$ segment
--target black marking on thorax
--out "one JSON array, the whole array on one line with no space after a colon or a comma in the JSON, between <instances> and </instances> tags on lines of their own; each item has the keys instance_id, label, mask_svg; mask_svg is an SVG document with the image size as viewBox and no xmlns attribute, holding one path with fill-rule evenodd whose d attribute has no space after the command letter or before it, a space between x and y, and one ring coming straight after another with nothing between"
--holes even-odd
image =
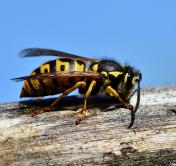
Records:
<instances>
[{"instance_id":1,"label":"black marking on thorax","mask_svg":"<svg viewBox=\"0 0 176 166\"><path fill-rule=\"evenodd\" d=\"M101 60L99 63L98 72L105 71L109 72L114 71L118 71L122 72L123 70L122 66L117 62L109 60Z\"/></svg>"}]
</instances>

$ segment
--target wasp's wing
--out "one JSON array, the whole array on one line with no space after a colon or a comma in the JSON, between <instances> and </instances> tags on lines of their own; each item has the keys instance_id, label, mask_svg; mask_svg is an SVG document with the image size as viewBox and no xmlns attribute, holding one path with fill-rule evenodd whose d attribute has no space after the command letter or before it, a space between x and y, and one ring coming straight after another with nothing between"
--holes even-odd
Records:
<instances>
[{"instance_id":1,"label":"wasp's wing","mask_svg":"<svg viewBox=\"0 0 176 166\"><path fill-rule=\"evenodd\" d=\"M94 59L93 59L80 56L68 53L55 50L50 49L36 48L27 48L29 49L25 49L20 52L20 56L23 57L29 57L44 56L55 56L69 58L78 59L86 61L88 61L93 62L98 60Z\"/></svg>"},{"instance_id":2,"label":"wasp's wing","mask_svg":"<svg viewBox=\"0 0 176 166\"><path fill-rule=\"evenodd\" d=\"M60 78L58 79L67 78L72 78L70 77L75 78L75 77L78 78L89 78L93 80L97 80L101 78L101 75L97 72L87 71L83 72L76 71L72 72L60 72L48 73L37 75L33 75L21 77L10 79L16 81L16 82L32 79L37 79L41 80L49 78L51 79L55 79Z\"/></svg>"}]
</instances>

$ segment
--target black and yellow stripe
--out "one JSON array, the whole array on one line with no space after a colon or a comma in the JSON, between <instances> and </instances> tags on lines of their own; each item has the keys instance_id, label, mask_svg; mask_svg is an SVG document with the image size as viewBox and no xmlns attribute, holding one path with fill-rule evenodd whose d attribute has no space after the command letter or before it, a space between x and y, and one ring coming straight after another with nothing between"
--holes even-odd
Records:
<instances>
[{"instance_id":1,"label":"black and yellow stripe","mask_svg":"<svg viewBox=\"0 0 176 166\"><path fill-rule=\"evenodd\" d=\"M47 79L41 80L36 79L26 80L24 83L21 93L20 97L32 97L43 96L52 95L56 94L61 93L70 87L79 80L75 80L74 78L65 78L61 80L59 79L51 79L45 78ZM31 74L32 75L38 75L46 73L58 72L79 71L85 71L86 69L86 63L83 61L75 59L71 59L63 58L62 59L58 59L46 62L34 70Z\"/></svg>"}]
</instances>

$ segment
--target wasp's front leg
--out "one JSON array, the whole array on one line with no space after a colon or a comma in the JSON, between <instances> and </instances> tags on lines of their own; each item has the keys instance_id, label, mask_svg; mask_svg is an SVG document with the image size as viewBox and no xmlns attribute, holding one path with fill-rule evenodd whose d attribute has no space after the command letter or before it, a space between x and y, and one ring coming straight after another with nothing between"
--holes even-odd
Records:
<instances>
[{"instance_id":1,"label":"wasp's front leg","mask_svg":"<svg viewBox=\"0 0 176 166\"><path fill-rule=\"evenodd\" d=\"M109 95L113 96L119 100L125 107L126 108L132 110L133 110L134 106L133 108L133 105L123 100L117 91L110 86L107 86L105 90L105 92Z\"/></svg>"}]
</instances>

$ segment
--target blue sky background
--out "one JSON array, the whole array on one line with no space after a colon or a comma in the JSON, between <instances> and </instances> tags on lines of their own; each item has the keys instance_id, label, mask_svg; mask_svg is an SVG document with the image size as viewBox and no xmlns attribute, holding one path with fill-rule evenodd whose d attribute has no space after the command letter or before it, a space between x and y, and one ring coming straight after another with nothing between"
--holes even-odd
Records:
<instances>
[{"instance_id":1,"label":"blue sky background","mask_svg":"<svg viewBox=\"0 0 176 166\"><path fill-rule=\"evenodd\" d=\"M26 1L22 0L0 0L0 46L1 50L0 57L0 70L1 74L0 81L0 102L18 101L22 83L16 83L10 80L10 78L27 75L35 68L48 59L53 59L56 57L23 58L19 58L17 55L20 50L30 47L34 47L51 48L80 55L97 58L107 57L116 59L123 64L126 62L141 70L143 76L142 87L150 87L171 84L176 84L176 0L165 0L120 0L61 0L30 0Z\"/></svg>"}]
</instances>

